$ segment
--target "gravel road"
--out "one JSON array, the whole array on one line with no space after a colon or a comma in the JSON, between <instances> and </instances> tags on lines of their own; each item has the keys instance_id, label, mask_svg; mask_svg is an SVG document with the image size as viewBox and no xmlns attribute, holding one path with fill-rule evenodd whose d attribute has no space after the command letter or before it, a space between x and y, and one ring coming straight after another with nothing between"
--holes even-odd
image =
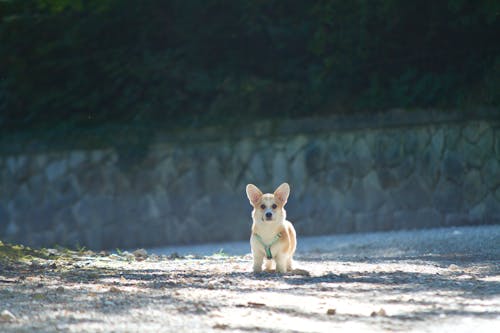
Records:
<instances>
[{"instance_id":1,"label":"gravel road","mask_svg":"<svg viewBox=\"0 0 500 333\"><path fill-rule=\"evenodd\" d=\"M28 263L0 262L0 332L289 332L331 332L335 331L378 332L497 332L500 321L500 225L373 233L300 238L295 265L303 271L282 275L272 273L252 274L249 242L242 242L184 247L173 247L115 254L84 252L66 254L64 259L58 257L56 251L53 259L37 258Z\"/></svg>"}]
</instances>

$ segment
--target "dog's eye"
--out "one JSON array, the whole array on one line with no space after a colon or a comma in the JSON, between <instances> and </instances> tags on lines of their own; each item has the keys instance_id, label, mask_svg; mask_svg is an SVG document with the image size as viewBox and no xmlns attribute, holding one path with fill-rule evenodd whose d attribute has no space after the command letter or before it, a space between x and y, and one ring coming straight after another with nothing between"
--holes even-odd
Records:
<instances>
[{"instance_id":1,"label":"dog's eye","mask_svg":"<svg viewBox=\"0 0 500 333\"><path fill-rule=\"evenodd\" d=\"M272 206L273 209L276 209L277 207L276 203L275 205L274 203Z\"/></svg>"},{"instance_id":2,"label":"dog's eye","mask_svg":"<svg viewBox=\"0 0 500 333\"><path fill-rule=\"evenodd\" d=\"M267 207L263 204L259 207L261 207L261 209L265 209Z\"/></svg>"}]
</instances>

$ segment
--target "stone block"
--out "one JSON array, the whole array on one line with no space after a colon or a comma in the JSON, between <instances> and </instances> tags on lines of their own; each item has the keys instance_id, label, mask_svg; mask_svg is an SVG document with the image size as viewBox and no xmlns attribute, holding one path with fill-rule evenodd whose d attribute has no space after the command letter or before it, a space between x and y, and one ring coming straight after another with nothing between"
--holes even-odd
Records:
<instances>
[{"instance_id":1,"label":"stone block","mask_svg":"<svg viewBox=\"0 0 500 333\"><path fill-rule=\"evenodd\" d=\"M394 227L392 214L388 214L376 212L370 212L366 213L358 213L354 214L355 232L365 232L392 230Z\"/></svg>"},{"instance_id":2,"label":"stone block","mask_svg":"<svg viewBox=\"0 0 500 333\"><path fill-rule=\"evenodd\" d=\"M441 179L436 188L433 194L432 199L432 205L441 212L450 213L455 213L462 212L463 208L463 192L460 186L454 183L444 179Z\"/></svg>"},{"instance_id":3,"label":"stone block","mask_svg":"<svg viewBox=\"0 0 500 333\"><path fill-rule=\"evenodd\" d=\"M80 198L83 192L79 184L78 179L72 174L65 177L61 178L56 181L52 182L51 189L50 193L53 199L62 201L67 202L73 202Z\"/></svg>"},{"instance_id":4,"label":"stone block","mask_svg":"<svg viewBox=\"0 0 500 333\"><path fill-rule=\"evenodd\" d=\"M66 173L67 169L67 164L66 160L58 160L50 162L47 166L46 165L45 172L46 176L49 181L53 181L58 178L62 177Z\"/></svg>"},{"instance_id":5,"label":"stone block","mask_svg":"<svg viewBox=\"0 0 500 333\"><path fill-rule=\"evenodd\" d=\"M254 153L254 144L252 140L246 139L244 139L237 143L235 150L237 153L240 163L245 164L247 163Z\"/></svg>"},{"instance_id":6,"label":"stone block","mask_svg":"<svg viewBox=\"0 0 500 333\"><path fill-rule=\"evenodd\" d=\"M440 177L441 162L438 154L432 150L428 148L423 154L416 158L415 163L416 174L417 174L428 189L434 189Z\"/></svg>"},{"instance_id":7,"label":"stone block","mask_svg":"<svg viewBox=\"0 0 500 333\"><path fill-rule=\"evenodd\" d=\"M484 130L477 143L477 145L478 149L485 152L485 154L489 155L493 150L494 140L494 133L493 129L489 128L485 130Z\"/></svg>"},{"instance_id":8,"label":"stone block","mask_svg":"<svg viewBox=\"0 0 500 333\"><path fill-rule=\"evenodd\" d=\"M352 148L350 159L351 168L355 177L362 177L368 173L368 171L372 169L373 164L373 160L372 153L365 139L359 136L354 142Z\"/></svg>"},{"instance_id":9,"label":"stone block","mask_svg":"<svg viewBox=\"0 0 500 333\"><path fill-rule=\"evenodd\" d=\"M458 150L458 146L461 138L461 131L459 127L449 125L445 127L445 145L446 149L451 150Z\"/></svg>"},{"instance_id":10,"label":"stone block","mask_svg":"<svg viewBox=\"0 0 500 333\"><path fill-rule=\"evenodd\" d=\"M445 132L443 128L440 128L436 130L436 131L432 136L429 148L433 155L440 157L442 155L444 148L445 136Z\"/></svg>"},{"instance_id":11,"label":"stone block","mask_svg":"<svg viewBox=\"0 0 500 333\"><path fill-rule=\"evenodd\" d=\"M482 150L474 144L468 142L464 142L460 148L463 155L465 164L470 168L482 168L485 158L488 154L483 150Z\"/></svg>"},{"instance_id":12,"label":"stone block","mask_svg":"<svg viewBox=\"0 0 500 333\"><path fill-rule=\"evenodd\" d=\"M500 162L500 127L499 129L498 127L494 129L494 154L499 162Z\"/></svg>"},{"instance_id":13,"label":"stone block","mask_svg":"<svg viewBox=\"0 0 500 333\"><path fill-rule=\"evenodd\" d=\"M57 209L55 213L54 214L54 225L59 226L59 225L63 225L67 227L68 228L75 228L77 224L76 223L72 210L70 205L65 205L61 207L57 207Z\"/></svg>"},{"instance_id":14,"label":"stone block","mask_svg":"<svg viewBox=\"0 0 500 333\"><path fill-rule=\"evenodd\" d=\"M298 135L293 137L288 140L286 145L285 146L285 152L287 157L291 159L295 158L297 155L302 154L305 147L307 147L307 146L311 139L307 137L304 135Z\"/></svg>"},{"instance_id":15,"label":"stone block","mask_svg":"<svg viewBox=\"0 0 500 333\"><path fill-rule=\"evenodd\" d=\"M46 191L41 191L41 189L47 189L51 188L52 184L48 182L44 174L42 173L39 173L35 174L26 181L25 185L26 185L28 189L27 193L29 193L35 197L37 202L43 201L43 200L46 195Z\"/></svg>"},{"instance_id":16,"label":"stone block","mask_svg":"<svg viewBox=\"0 0 500 333\"><path fill-rule=\"evenodd\" d=\"M289 168L290 178L289 182L292 184L301 184L298 187L299 192L298 195L300 196L305 189L306 179L307 181L308 176L306 171L305 160L304 154L297 154L290 163Z\"/></svg>"},{"instance_id":17,"label":"stone block","mask_svg":"<svg viewBox=\"0 0 500 333\"><path fill-rule=\"evenodd\" d=\"M101 150L92 150L89 155L90 159L90 162L94 163L98 163L99 162L104 158L105 154L105 152Z\"/></svg>"},{"instance_id":18,"label":"stone block","mask_svg":"<svg viewBox=\"0 0 500 333\"><path fill-rule=\"evenodd\" d=\"M412 229L427 228L438 227L442 225L442 216L436 209L430 208L424 208L416 211L411 211L407 210L401 211L396 211L393 216L394 220L394 229Z\"/></svg>"},{"instance_id":19,"label":"stone block","mask_svg":"<svg viewBox=\"0 0 500 333\"><path fill-rule=\"evenodd\" d=\"M390 189L396 187L400 184L400 179L396 176L395 172L386 168L381 168L381 169L377 171L378 178L381 186L383 190Z\"/></svg>"},{"instance_id":20,"label":"stone block","mask_svg":"<svg viewBox=\"0 0 500 333\"><path fill-rule=\"evenodd\" d=\"M278 151L275 155L273 159L272 168L272 183L275 186L279 186L281 183L289 181L288 168L288 161L283 151Z\"/></svg>"},{"instance_id":21,"label":"stone block","mask_svg":"<svg viewBox=\"0 0 500 333\"><path fill-rule=\"evenodd\" d=\"M345 196L345 204L346 208L352 212L372 212L376 210L381 207L388 198L387 193L381 189L379 185L371 183L370 181L366 181L354 180L352 185L350 189Z\"/></svg>"},{"instance_id":22,"label":"stone block","mask_svg":"<svg viewBox=\"0 0 500 333\"><path fill-rule=\"evenodd\" d=\"M401 137L394 134L392 135L381 135L377 138L375 148L374 155L375 165L385 167L393 167L401 163L405 159L404 149L401 143Z\"/></svg>"},{"instance_id":23,"label":"stone block","mask_svg":"<svg viewBox=\"0 0 500 333\"><path fill-rule=\"evenodd\" d=\"M86 161L86 152L84 151L74 151L69 153L68 162L67 160L69 168L74 168L78 167L83 163Z\"/></svg>"},{"instance_id":24,"label":"stone block","mask_svg":"<svg viewBox=\"0 0 500 333\"><path fill-rule=\"evenodd\" d=\"M463 135L466 140L471 143L476 143L486 130L487 130L491 127L486 123L484 122L473 122L468 124L464 127L463 131Z\"/></svg>"},{"instance_id":25,"label":"stone block","mask_svg":"<svg viewBox=\"0 0 500 333\"><path fill-rule=\"evenodd\" d=\"M427 187L426 188L425 183L418 175L414 175L402 183L402 185L397 189L393 190L391 197L393 202L399 209L406 210L415 210L429 207L431 204L431 193Z\"/></svg>"},{"instance_id":26,"label":"stone block","mask_svg":"<svg viewBox=\"0 0 500 333\"><path fill-rule=\"evenodd\" d=\"M408 156L408 157L402 160L401 159L401 163L392 168L393 171L397 178L402 182L413 174L415 170L416 166L415 157L413 156Z\"/></svg>"},{"instance_id":27,"label":"stone block","mask_svg":"<svg viewBox=\"0 0 500 333\"><path fill-rule=\"evenodd\" d=\"M486 203L482 202L478 204L469 209L468 214L469 220L470 218L471 223L480 224L485 224L486 214Z\"/></svg>"},{"instance_id":28,"label":"stone block","mask_svg":"<svg viewBox=\"0 0 500 333\"><path fill-rule=\"evenodd\" d=\"M324 163L325 153L323 145L316 142L312 142L305 147L304 153L306 169L308 176L318 181L319 179L319 175L324 169Z\"/></svg>"},{"instance_id":29,"label":"stone block","mask_svg":"<svg viewBox=\"0 0 500 333\"><path fill-rule=\"evenodd\" d=\"M492 190L500 186L500 162L496 159L494 157L490 157L484 164L483 168L481 170L481 175L483 183L483 186L487 188Z\"/></svg>"},{"instance_id":30,"label":"stone block","mask_svg":"<svg viewBox=\"0 0 500 333\"><path fill-rule=\"evenodd\" d=\"M351 146L346 146L342 139L337 141L333 141L328 143L327 150L327 159L330 164L336 164L341 163L346 164L349 160L349 155L352 148Z\"/></svg>"},{"instance_id":31,"label":"stone block","mask_svg":"<svg viewBox=\"0 0 500 333\"><path fill-rule=\"evenodd\" d=\"M465 170L464 165L463 157L459 154L455 152L450 151L446 151L444 155L443 163L442 165L441 172L444 178L448 180L452 181L458 184L461 184L463 180Z\"/></svg>"},{"instance_id":32,"label":"stone block","mask_svg":"<svg viewBox=\"0 0 500 333\"><path fill-rule=\"evenodd\" d=\"M321 200L329 199L327 198L330 197L331 199L331 207L336 214L342 213L346 211L345 208L345 195L343 191L335 190L333 190L331 195L330 195L326 198L321 198Z\"/></svg>"},{"instance_id":33,"label":"stone block","mask_svg":"<svg viewBox=\"0 0 500 333\"><path fill-rule=\"evenodd\" d=\"M351 168L349 168L343 165L338 165L329 170L325 172L325 183L334 188L341 191L346 191L350 188L352 181L353 177Z\"/></svg>"},{"instance_id":34,"label":"stone block","mask_svg":"<svg viewBox=\"0 0 500 333\"><path fill-rule=\"evenodd\" d=\"M249 172L251 176L252 179L247 182L254 183L258 186L260 186L257 184L264 184L269 179L269 175L268 168L266 168L264 161L261 155L259 154L255 154L250 161L249 168Z\"/></svg>"},{"instance_id":35,"label":"stone block","mask_svg":"<svg viewBox=\"0 0 500 333\"><path fill-rule=\"evenodd\" d=\"M72 214L77 224L81 227L92 229L97 228L111 221L116 221L118 216L119 216L122 223L127 223L127 221L137 221L137 216L142 212L135 209L137 207L135 199L133 200L128 200L127 204L121 206L116 204L123 201L123 196L116 199L111 196L103 195L92 196L86 195L72 206Z\"/></svg>"},{"instance_id":36,"label":"stone block","mask_svg":"<svg viewBox=\"0 0 500 333\"><path fill-rule=\"evenodd\" d=\"M487 186L483 182L480 172L477 170L471 170L464 176L463 190L465 202L464 203L469 206L473 206L483 199L487 191Z\"/></svg>"},{"instance_id":37,"label":"stone block","mask_svg":"<svg viewBox=\"0 0 500 333\"><path fill-rule=\"evenodd\" d=\"M37 202L34 199L34 197L26 184L22 184L13 195L11 195L9 199L11 199L9 207L11 211L16 213L23 214L29 211L34 207L36 207Z\"/></svg>"},{"instance_id":38,"label":"stone block","mask_svg":"<svg viewBox=\"0 0 500 333\"><path fill-rule=\"evenodd\" d=\"M362 212L364 213L355 213L354 216L354 228L355 232L366 232L375 231L376 229L377 213L372 212L368 213Z\"/></svg>"},{"instance_id":39,"label":"stone block","mask_svg":"<svg viewBox=\"0 0 500 333\"><path fill-rule=\"evenodd\" d=\"M43 169L46 165L49 159L48 160L48 155L44 154L37 154L34 158L34 163L35 167L39 169Z\"/></svg>"},{"instance_id":40,"label":"stone block","mask_svg":"<svg viewBox=\"0 0 500 333\"><path fill-rule=\"evenodd\" d=\"M216 157L215 156L208 159L204 164L201 169L202 175L201 182L200 186L206 191L216 191L221 190L224 183L225 178L221 171L221 167ZM250 178L250 176L245 174L249 173L248 166L241 171L243 171L241 175L242 178Z\"/></svg>"},{"instance_id":41,"label":"stone block","mask_svg":"<svg viewBox=\"0 0 500 333\"><path fill-rule=\"evenodd\" d=\"M500 205L493 194L489 194L485 199L483 202L484 202L485 206L485 214L487 223L493 224L494 223L500 223Z\"/></svg>"},{"instance_id":42,"label":"stone block","mask_svg":"<svg viewBox=\"0 0 500 333\"><path fill-rule=\"evenodd\" d=\"M17 157L15 157L11 156L13 157L8 157L6 160L7 169L9 170L11 174L15 174L17 172L18 166L18 161Z\"/></svg>"},{"instance_id":43,"label":"stone block","mask_svg":"<svg viewBox=\"0 0 500 333\"><path fill-rule=\"evenodd\" d=\"M351 213L346 211L337 215L337 217L335 221L335 225L334 232L339 233L348 233L355 232L355 228L356 228L355 224L354 215Z\"/></svg>"},{"instance_id":44,"label":"stone block","mask_svg":"<svg viewBox=\"0 0 500 333\"><path fill-rule=\"evenodd\" d=\"M10 215L7 209L3 203L1 201L0 203L0 238L1 240L1 236L6 234L7 226L10 220L11 220Z\"/></svg>"},{"instance_id":45,"label":"stone block","mask_svg":"<svg viewBox=\"0 0 500 333\"><path fill-rule=\"evenodd\" d=\"M449 213L445 215L443 226L447 227L454 226L458 226L467 225L471 223L471 220L469 215L468 214L460 213Z\"/></svg>"},{"instance_id":46,"label":"stone block","mask_svg":"<svg viewBox=\"0 0 500 333\"><path fill-rule=\"evenodd\" d=\"M417 156L422 153L422 151L426 148L429 143L430 139L430 135L428 130L424 129L415 130L417 129L409 130L402 136L402 143L404 151L404 156Z\"/></svg>"}]
</instances>

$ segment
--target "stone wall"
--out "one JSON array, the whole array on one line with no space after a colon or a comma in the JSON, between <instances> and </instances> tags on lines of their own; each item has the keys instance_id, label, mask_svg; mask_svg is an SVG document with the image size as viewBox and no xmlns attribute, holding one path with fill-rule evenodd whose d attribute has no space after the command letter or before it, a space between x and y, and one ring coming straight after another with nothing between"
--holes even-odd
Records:
<instances>
[{"instance_id":1,"label":"stone wall","mask_svg":"<svg viewBox=\"0 0 500 333\"><path fill-rule=\"evenodd\" d=\"M283 181L289 182L292 190L288 205L288 216L295 224L299 235L434 227L455 225L500 223L500 124L497 112L489 111L471 120L458 113L392 111L379 115L360 117L341 116L332 118L260 123L243 129L194 131L158 138L146 149L106 149L90 151L82 150L5 155L0 157L0 240L36 246L70 245L100 249L248 239L251 209L245 194L245 184L252 182L268 193Z\"/></svg>"}]
</instances>

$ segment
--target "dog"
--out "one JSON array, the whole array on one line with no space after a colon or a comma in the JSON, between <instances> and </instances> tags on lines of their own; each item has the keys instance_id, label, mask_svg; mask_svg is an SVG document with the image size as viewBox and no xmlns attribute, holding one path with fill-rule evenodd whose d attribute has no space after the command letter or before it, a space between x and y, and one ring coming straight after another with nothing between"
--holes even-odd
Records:
<instances>
[{"instance_id":1,"label":"dog","mask_svg":"<svg viewBox=\"0 0 500 333\"><path fill-rule=\"evenodd\" d=\"M277 188L273 194L268 193L264 194L253 184L246 185L246 193L251 205L253 206L252 217L253 223L250 241L253 258L253 273L260 273L262 270L263 260L266 259L265 264L266 271L270 271L274 260L277 272L281 273L292 272L293 258L296 248L296 232L291 222L286 219L286 212L284 208L289 196L290 191L290 187L287 183L283 183Z\"/></svg>"}]
</instances>

